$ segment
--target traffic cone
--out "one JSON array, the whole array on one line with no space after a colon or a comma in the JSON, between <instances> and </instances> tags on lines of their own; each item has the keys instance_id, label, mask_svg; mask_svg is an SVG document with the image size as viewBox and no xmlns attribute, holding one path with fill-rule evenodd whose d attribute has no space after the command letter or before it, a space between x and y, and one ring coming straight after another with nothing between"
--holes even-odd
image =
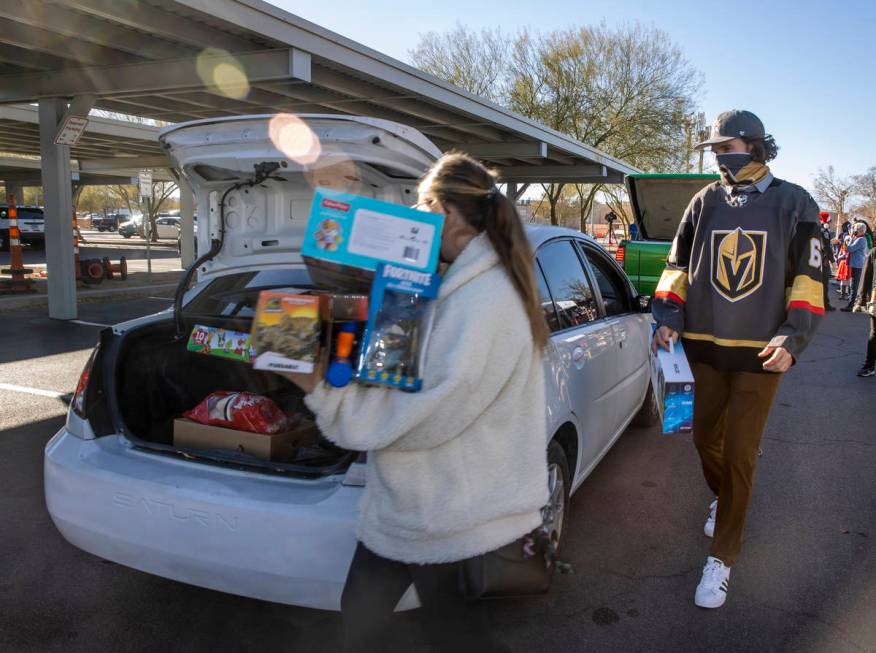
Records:
<instances>
[{"instance_id":1,"label":"traffic cone","mask_svg":"<svg viewBox=\"0 0 876 653\"><path fill-rule=\"evenodd\" d=\"M20 230L18 226L17 215L13 194L9 194L8 214L9 222L9 242L11 257L11 268L0 270L4 274L10 274L13 278L0 280L0 292L7 293L30 293L35 291L32 285L32 280L26 276L33 273L32 269L24 268L23 264L22 251L20 240Z\"/></svg>"},{"instance_id":2,"label":"traffic cone","mask_svg":"<svg viewBox=\"0 0 876 653\"><path fill-rule=\"evenodd\" d=\"M74 264L75 272L76 287L80 289L84 285L82 281L79 253L78 236L78 224L76 211L74 210L72 219L73 237Z\"/></svg>"}]
</instances>

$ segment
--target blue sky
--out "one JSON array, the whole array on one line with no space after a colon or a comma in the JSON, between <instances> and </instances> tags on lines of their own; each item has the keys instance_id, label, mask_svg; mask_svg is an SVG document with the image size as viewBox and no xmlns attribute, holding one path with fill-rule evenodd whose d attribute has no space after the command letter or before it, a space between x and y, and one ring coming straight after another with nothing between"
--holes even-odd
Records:
<instances>
[{"instance_id":1,"label":"blue sky","mask_svg":"<svg viewBox=\"0 0 876 653\"><path fill-rule=\"evenodd\" d=\"M500 27L503 31L514 32L523 27L541 31L602 22L614 25L638 21L665 30L706 78L701 104L709 122L724 108L748 108L759 115L782 149L772 168L777 175L808 187L817 169L833 164L840 175L856 174L876 165L876 131L872 118L876 104L876 34L876 3L859 1L819 2L811 0L750 3L638 0L544 0L537 2L449 0L438 2L393 2L389 0L297 2L289 0L270 0L273 4L405 62L422 32L449 30L459 21L474 29Z\"/></svg>"}]
</instances>

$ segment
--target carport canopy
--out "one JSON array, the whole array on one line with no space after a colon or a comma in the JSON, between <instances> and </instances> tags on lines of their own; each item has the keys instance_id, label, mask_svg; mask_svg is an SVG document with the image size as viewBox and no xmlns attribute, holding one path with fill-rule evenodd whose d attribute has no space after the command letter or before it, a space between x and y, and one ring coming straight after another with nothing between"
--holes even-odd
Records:
<instances>
[{"instance_id":1,"label":"carport canopy","mask_svg":"<svg viewBox=\"0 0 876 653\"><path fill-rule=\"evenodd\" d=\"M174 122L214 117L282 112L360 115L397 121L420 130L444 150L464 150L496 167L513 194L528 183L619 183L637 169L588 145L460 89L412 67L259 0L4 0L0 5L0 104L39 104L39 140L47 215L47 255L50 263L49 315L71 320L76 314L71 255L72 235L69 228L70 196L69 146L55 144L54 139L70 116L86 117L92 108ZM24 141L37 142L33 132L16 140L0 122L0 148ZM123 158L122 148L110 157L98 157L83 138L79 160ZM146 147L137 153L151 164L151 153ZM52 261L63 273L51 274ZM50 231L49 221L59 223Z\"/></svg>"}]
</instances>

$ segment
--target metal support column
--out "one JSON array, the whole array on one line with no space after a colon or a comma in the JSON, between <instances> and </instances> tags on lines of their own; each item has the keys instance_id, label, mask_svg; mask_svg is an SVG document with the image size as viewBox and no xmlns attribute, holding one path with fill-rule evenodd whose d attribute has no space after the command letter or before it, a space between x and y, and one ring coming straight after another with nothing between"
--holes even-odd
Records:
<instances>
[{"instance_id":1,"label":"metal support column","mask_svg":"<svg viewBox=\"0 0 876 653\"><path fill-rule=\"evenodd\" d=\"M182 267L187 269L195 260L194 213L194 197L191 189L185 178L181 174L179 180L181 231L180 254Z\"/></svg>"},{"instance_id":2,"label":"metal support column","mask_svg":"<svg viewBox=\"0 0 876 653\"><path fill-rule=\"evenodd\" d=\"M61 98L46 98L39 101L40 140L41 162L45 209L45 238L48 281L48 313L50 318L68 320L77 319L77 304L71 217L73 210L69 146L54 144L58 129L67 109L67 103Z\"/></svg>"},{"instance_id":3,"label":"metal support column","mask_svg":"<svg viewBox=\"0 0 876 653\"><path fill-rule=\"evenodd\" d=\"M9 196L11 193L14 197L16 206L21 206L25 204L24 197L24 188L22 185L15 183L7 183L5 187L6 189L6 195L2 199L2 204L8 202Z\"/></svg>"}]
</instances>

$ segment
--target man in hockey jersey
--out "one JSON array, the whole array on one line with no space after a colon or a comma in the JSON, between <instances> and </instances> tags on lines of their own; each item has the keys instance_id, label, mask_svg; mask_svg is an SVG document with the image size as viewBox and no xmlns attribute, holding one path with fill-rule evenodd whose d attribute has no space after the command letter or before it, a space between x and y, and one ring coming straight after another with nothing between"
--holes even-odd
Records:
<instances>
[{"instance_id":1,"label":"man in hockey jersey","mask_svg":"<svg viewBox=\"0 0 876 653\"><path fill-rule=\"evenodd\" d=\"M822 274L823 247L817 205L803 187L775 178L766 164L778 153L774 139L766 134L762 123L752 112L736 110L720 114L712 127L710 138L696 147L710 147L715 154L721 178L695 195L683 216L655 294L653 312L657 325L653 345L668 348L669 341L681 337L695 377L694 438L707 484L715 495L704 530L713 539L701 580L695 592L695 605L717 609L726 600L730 571L740 551L760 441L782 373L788 370L810 342L824 313Z\"/></svg>"}]
</instances>

